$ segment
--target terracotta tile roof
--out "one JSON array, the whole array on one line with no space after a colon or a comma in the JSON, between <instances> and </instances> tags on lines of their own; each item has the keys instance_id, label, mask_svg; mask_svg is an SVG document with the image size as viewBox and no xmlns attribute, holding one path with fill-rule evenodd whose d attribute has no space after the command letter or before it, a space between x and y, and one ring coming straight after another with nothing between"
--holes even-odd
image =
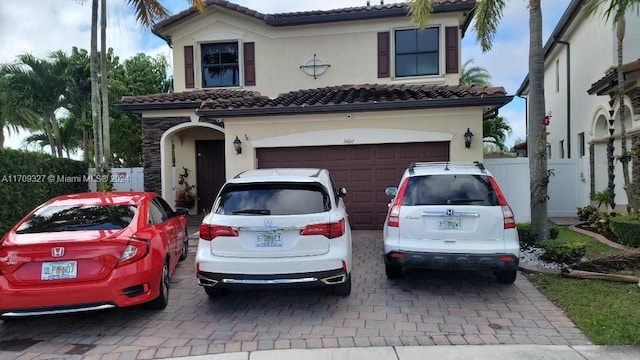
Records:
<instances>
[{"instance_id":1,"label":"terracotta tile roof","mask_svg":"<svg viewBox=\"0 0 640 360\"><path fill-rule=\"evenodd\" d=\"M406 16L408 12L407 4L403 2L380 5L375 5L327 10L296 12L273 14L263 14L259 12L225 0L205 0L205 8L221 8L254 18L270 26L287 26L342 21L349 21L391 17ZM169 38L166 33L168 29L201 14L193 6L156 24L153 28L153 33L168 41ZM435 0L436 4L433 12L470 11L475 6L476 0Z\"/></svg>"},{"instance_id":2,"label":"terracotta tile roof","mask_svg":"<svg viewBox=\"0 0 640 360\"><path fill-rule=\"evenodd\" d=\"M215 116L265 115L269 114L343 111L369 111L373 109L386 110L437 107L494 105L499 107L511 101L512 96L507 96L503 87L436 86L432 85L392 85L367 84L363 85L345 85L288 92L272 99L255 92L220 89L211 89L172 94L158 94L145 96L123 97L120 106L123 110L140 111L156 109L197 108L198 115Z\"/></svg>"},{"instance_id":3,"label":"terracotta tile roof","mask_svg":"<svg viewBox=\"0 0 640 360\"><path fill-rule=\"evenodd\" d=\"M206 89L202 90L187 91L178 93L165 93L140 96L126 96L122 97L120 105L124 108L138 107L140 106L151 109L156 108L198 108L204 102L216 99L223 101L226 99L235 99L252 98L261 97L259 92L235 90L223 89Z\"/></svg>"},{"instance_id":4,"label":"terracotta tile roof","mask_svg":"<svg viewBox=\"0 0 640 360\"><path fill-rule=\"evenodd\" d=\"M603 95L610 91L612 86L617 87L617 66L611 66L607 71L604 76L590 86L592 87L586 91L591 95L595 94L599 95ZM640 70L640 59L622 65L623 73L626 75Z\"/></svg>"}]
</instances>

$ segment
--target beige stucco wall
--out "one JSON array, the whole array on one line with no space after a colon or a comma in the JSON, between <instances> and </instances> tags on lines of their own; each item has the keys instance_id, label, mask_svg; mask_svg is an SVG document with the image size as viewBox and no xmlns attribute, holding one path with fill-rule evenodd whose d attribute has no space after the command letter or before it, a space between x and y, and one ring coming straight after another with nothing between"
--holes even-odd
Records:
<instances>
[{"instance_id":1,"label":"beige stucco wall","mask_svg":"<svg viewBox=\"0 0 640 360\"><path fill-rule=\"evenodd\" d=\"M430 25L440 27L440 75L411 78L377 78L377 32L397 29L410 28L409 19L404 17L376 20L310 25L290 27L269 27L258 21L226 10L213 10L193 21L177 26L172 36L174 75L174 87L177 92L186 90L184 72L184 46L190 45L194 46L194 55L196 88L201 88L201 71L199 43L230 41L239 41L240 65L243 61L242 42L254 42L256 55L256 86L238 87L242 89L256 91L273 98L280 94L294 90L348 84L387 83L409 83L413 82L458 85L459 74L445 74L444 51L444 27L449 26L459 26L458 14L433 14ZM315 78L305 73L300 67L313 58L314 54L330 66L325 73ZM393 55L391 66L393 70ZM241 70L241 85L243 75ZM395 53L392 47L391 54Z\"/></svg>"},{"instance_id":2,"label":"beige stucco wall","mask_svg":"<svg viewBox=\"0 0 640 360\"><path fill-rule=\"evenodd\" d=\"M257 167L256 148L263 147L337 145L354 145L378 143L398 143L428 141L450 141L450 160L455 161L482 161L482 115L481 108L463 108L391 111L365 112L258 117L249 117L225 119L226 144L225 149L227 179L241 171ZM474 138L470 149L465 149L463 135L468 127L477 134ZM232 140L237 136L242 140L242 153L238 156L233 147Z\"/></svg>"}]
</instances>

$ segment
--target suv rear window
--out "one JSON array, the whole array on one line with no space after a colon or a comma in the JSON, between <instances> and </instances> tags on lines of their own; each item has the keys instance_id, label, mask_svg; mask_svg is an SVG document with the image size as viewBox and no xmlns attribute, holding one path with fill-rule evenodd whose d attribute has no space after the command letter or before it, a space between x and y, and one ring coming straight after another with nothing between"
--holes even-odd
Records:
<instances>
[{"instance_id":1,"label":"suv rear window","mask_svg":"<svg viewBox=\"0 0 640 360\"><path fill-rule=\"evenodd\" d=\"M295 215L325 212L331 209L330 198L323 186L316 184L279 183L258 183L254 184L230 184L221 192L218 206L215 210L216 214L257 215Z\"/></svg>"},{"instance_id":2,"label":"suv rear window","mask_svg":"<svg viewBox=\"0 0 640 360\"><path fill-rule=\"evenodd\" d=\"M412 206L423 205L438 205L461 204L487 206L498 206L497 198L487 176L481 175L471 175L459 174L457 175L434 175L416 176L410 177L402 200L402 205Z\"/></svg>"}]
</instances>

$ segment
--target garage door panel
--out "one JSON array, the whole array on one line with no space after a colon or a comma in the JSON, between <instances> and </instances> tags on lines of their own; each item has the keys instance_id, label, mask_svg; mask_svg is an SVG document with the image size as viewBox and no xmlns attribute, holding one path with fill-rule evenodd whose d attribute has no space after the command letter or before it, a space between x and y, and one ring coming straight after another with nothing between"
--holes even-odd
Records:
<instances>
[{"instance_id":1,"label":"garage door panel","mask_svg":"<svg viewBox=\"0 0 640 360\"><path fill-rule=\"evenodd\" d=\"M347 193L345 201L349 215L349 219L353 229L381 229L388 210L389 197L384 192L385 188L391 186L397 186L401 175L410 162L423 161L445 161L449 159L449 142L434 142L432 143L416 143L353 145L303 147L289 148L269 148L257 149L258 168L291 167L316 167L329 169L336 186L347 188Z\"/></svg>"}]
</instances>

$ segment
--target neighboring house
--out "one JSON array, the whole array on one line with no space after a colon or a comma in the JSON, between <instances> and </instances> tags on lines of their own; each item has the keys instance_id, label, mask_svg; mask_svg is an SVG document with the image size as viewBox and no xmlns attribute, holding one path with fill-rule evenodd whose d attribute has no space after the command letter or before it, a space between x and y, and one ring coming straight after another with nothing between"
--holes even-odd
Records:
<instances>
[{"instance_id":1,"label":"neighboring house","mask_svg":"<svg viewBox=\"0 0 640 360\"><path fill-rule=\"evenodd\" d=\"M580 181L576 183L578 194L578 206L584 206L590 203L590 194L607 189L608 180L606 146L609 135L609 111L613 109L614 126L615 154L619 155L621 150L620 137L619 104L616 91L613 107L609 104L609 91L612 85L618 88L614 68L617 63L617 40L612 18L607 22L600 12L590 16L586 13L583 0L572 0L545 45L545 110L552 115L547 140L547 153L550 159L575 159L581 169ZM624 62L629 62L624 72L637 76L638 68L636 59L640 59L640 16L635 9L626 14L626 33L624 43ZM637 81L627 83L626 112L626 132L630 135L640 131L640 91ZM623 187L622 168L617 161L615 166L616 202L618 211L625 211L627 200ZM528 76L517 92L517 96L528 95ZM542 121L542 119L527 119L527 121ZM631 143L630 138L626 149L630 150Z\"/></svg>"},{"instance_id":2,"label":"neighboring house","mask_svg":"<svg viewBox=\"0 0 640 360\"><path fill-rule=\"evenodd\" d=\"M146 189L161 192L165 198L173 198L171 167L190 169L189 183L197 186L198 196L197 213L207 212L223 181L244 170L258 168L289 167L324 167L330 170L337 186L348 188L346 201L353 229L380 229L391 199L383 192L387 186L396 186L403 170L413 161L474 161L483 159L482 120L497 115L498 109L512 100L502 87L476 87L458 86L461 59L460 44L474 13L475 0L439 0L426 30L418 31L411 25L406 4L391 4L331 10L275 14L265 14L222 0L207 0L205 14L190 8L156 25L154 33L168 42L173 50L174 93L123 98L120 107L141 114ZM465 147L464 134L468 129L477 133L469 148Z\"/></svg>"}]
</instances>

